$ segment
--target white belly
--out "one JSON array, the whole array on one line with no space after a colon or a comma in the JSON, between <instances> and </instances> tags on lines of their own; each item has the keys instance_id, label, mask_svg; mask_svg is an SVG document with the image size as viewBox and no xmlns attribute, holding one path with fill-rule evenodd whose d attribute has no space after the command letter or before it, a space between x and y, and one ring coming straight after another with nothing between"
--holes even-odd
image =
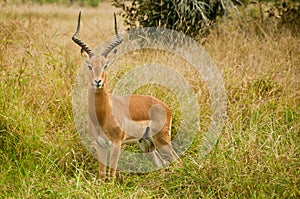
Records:
<instances>
[{"instance_id":1,"label":"white belly","mask_svg":"<svg viewBox=\"0 0 300 199\"><path fill-rule=\"evenodd\" d=\"M146 130L147 127L150 126L150 120L138 121L134 121L130 120L132 121L126 121L123 127L123 128L125 131L125 139L123 143L134 143L138 141L144 134Z\"/></svg>"}]
</instances>

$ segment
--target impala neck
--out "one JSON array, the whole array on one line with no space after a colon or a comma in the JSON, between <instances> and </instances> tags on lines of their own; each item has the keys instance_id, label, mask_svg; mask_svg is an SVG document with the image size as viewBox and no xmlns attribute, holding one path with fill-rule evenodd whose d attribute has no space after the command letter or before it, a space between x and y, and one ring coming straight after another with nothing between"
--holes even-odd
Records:
<instances>
[{"instance_id":1,"label":"impala neck","mask_svg":"<svg viewBox=\"0 0 300 199\"><path fill-rule=\"evenodd\" d=\"M98 121L101 126L108 118L108 117L112 115L112 109L108 92L107 86L107 82L105 82L102 88L97 90L93 88L90 87L89 90L88 95L89 99L88 99L90 103L89 104L89 113L90 117L95 118L97 118Z\"/></svg>"}]
</instances>

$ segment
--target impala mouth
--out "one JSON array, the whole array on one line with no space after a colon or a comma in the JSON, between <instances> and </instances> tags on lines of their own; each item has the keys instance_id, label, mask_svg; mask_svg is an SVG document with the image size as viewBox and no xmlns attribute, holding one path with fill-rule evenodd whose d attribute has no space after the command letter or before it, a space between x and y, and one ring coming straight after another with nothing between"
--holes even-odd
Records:
<instances>
[{"instance_id":1,"label":"impala mouth","mask_svg":"<svg viewBox=\"0 0 300 199\"><path fill-rule=\"evenodd\" d=\"M97 87L95 88L101 89L103 85L104 84L99 84L95 85Z\"/></svg>"},{"instance_id":2,"label":"impala mouth","mask_svg":"<svg viewBox=\"0 0 300 199\"><path fill-rule=\"evenodd\" d=\"M100 89L102 89L103 85L103 83L95 84L93 83L91 84L92 88L93 88L97 90Z\"/></svg>"}]
</instances>

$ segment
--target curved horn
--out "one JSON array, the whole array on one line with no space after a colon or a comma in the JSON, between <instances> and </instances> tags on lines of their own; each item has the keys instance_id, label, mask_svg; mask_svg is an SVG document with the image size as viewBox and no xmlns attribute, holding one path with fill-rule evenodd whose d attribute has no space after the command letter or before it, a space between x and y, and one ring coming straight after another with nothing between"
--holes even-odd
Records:
<instances>
[{"instance_id":1,"label":"curved horn","mask_svg":"<svg viewBox=\"0 0 300 199\"><path fill-rule=\"evenodd\" d=\"M117 38L118 39L114 42L104 50L101 54L102 56L107 57L107 56L111 51L112 50L117 46L123 42L123 40L119 34L118 33L117 26L116 15L114 12L114 17L115 29L115 33Z\"/></svg>"},{"instance_id":2,"label":"curved horn","mask_svg":"<svg viewBox=\"0 0 300 199\"><path fill-rule=\"evenodd\" d=\"M95 54L92 51L84 42L77 38L78 35L80 30L80 25L81 11L79 12L78 23L77 28L72 38L72 40L82 48L81 51L81 52L84 51L90 56L88 57L91 57Z\"/></svg>"}]
</instances>

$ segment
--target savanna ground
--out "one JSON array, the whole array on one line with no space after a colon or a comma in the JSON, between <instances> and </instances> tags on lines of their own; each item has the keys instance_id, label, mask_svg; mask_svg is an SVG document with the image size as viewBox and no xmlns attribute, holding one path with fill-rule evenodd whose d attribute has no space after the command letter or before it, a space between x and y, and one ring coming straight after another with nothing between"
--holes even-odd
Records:
<instances>
[{"instance_id":1,"label":"savanna ground","mask_svg":"<svg viewBox=\"0 0 300 199\"><path fill-rule=\"evenodd\" d=\"M72 104L72 94L77 71L83 60L80 56L80 49L72 42L71 38L76 26L78 11L83 10L81 38L92 47L113 35L112 15L114 8L108 3L101 3L98 8L72 6L38 5L22 5L2 4L0 8L0 119L0 198L200 198L298 198L300 194L300 162L299 158L300 106L300 41L298 33L286 27L277 25L272 19L261 24L253 12L251 17L240 18L236 17L219 23L203 43L203 47L210 53L223 76L227 93L227 119L221 138L212 152L203 160L199 162L199 144L202 136L196 136L194 143L182 158L182 165L173 165L161 170L144 174L135 174L121 173L115 182L104 182L97 180L97 163L80 141L73 121ZM209 107L208 92L201 92L200 104ZM209 124L209 114L201 122L201 128L205 129ZM149 52L148 57L162 55ZM119 30L126 29L120 23Z\"/></svg>"}]
</instances>

